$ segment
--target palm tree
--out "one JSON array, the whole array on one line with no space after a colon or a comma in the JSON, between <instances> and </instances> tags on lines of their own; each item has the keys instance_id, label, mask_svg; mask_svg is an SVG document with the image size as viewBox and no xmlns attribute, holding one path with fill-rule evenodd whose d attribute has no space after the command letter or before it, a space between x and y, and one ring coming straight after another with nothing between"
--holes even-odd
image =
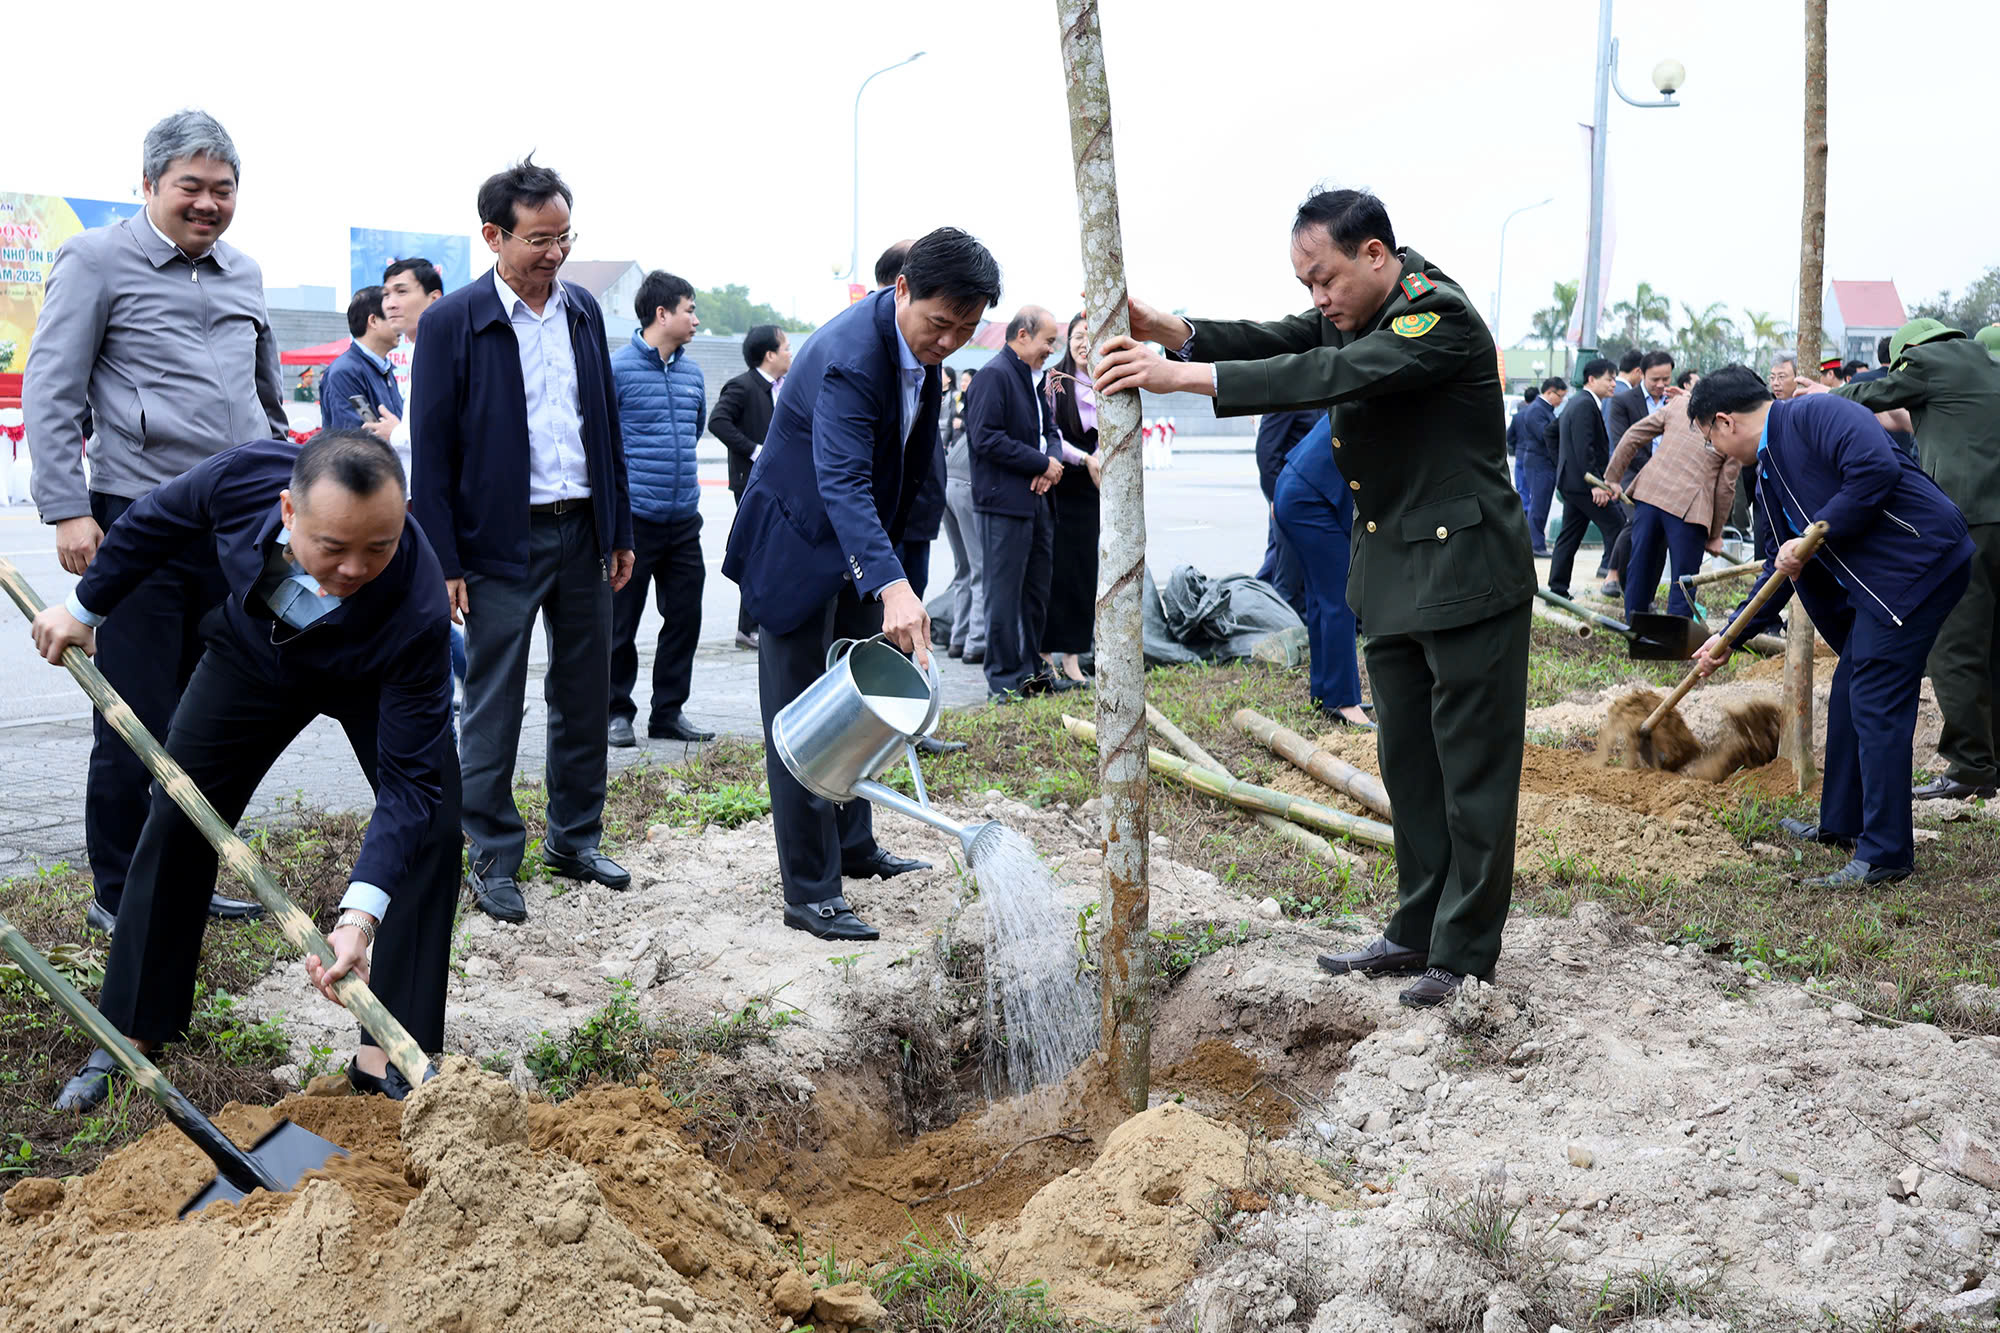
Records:
<instances>
[{"instance_id":1,"label":"palm tree","mask_svg":"<svg viewBox=\"0 0 2000 1333\"><path fill-rule=\"evenodd\" d=\"M1754 358L1762 358L1763 354L1783 346L1790 333L1790 328L1787 322L1770 313L1745 309L1744 314L1749 326L1750 352Z\"/></svg>"},{"instance_id":2,"label":"palm tree","mask_svg":"<svg viewBox=\"0 0 2000 1333\"><path fill-rule=\"evenodd\" d=\"M1670 332L1671 304L1665 294L1656 290L1646 281L1638 284L1633 301L1616 303L1612 311L1613 315L1624 321L1626 342L1635 347L1640 346L1647 325L1659 324L1664 332Z\"/></svg>"},{"instance_id":3,"label":"palm tree","mask_svg":"<svg viewBox=\"0 0 2000 1333\"><path fill-rule=\"evenodd\" d=\"M1580 281L1555 282L1552 286L1553 309L1556 313L1559 331L1557 337L1566 337L1567 329L1576 307L1580 290ZM1584 343L1594 342L1594 331L1585 331Z\"/></svg>"},{"instance_id":4,"label":"palm tree","mask_svg":"<svg viewBox=\"0 0 2000 1333\"><path fill-rule=\"evenodd\" d=\"M1686 368L1711 369L1727 360L1735 337L1734 322L1726 315L1724 303L1716 302L1699 311L1683 301L1681 308L1686 322L1675 338L1676 357Z\"/></svg>"},{"instance_id":5,"label":"palm tree","mask_svg":"<svg viewBox=\"0 0 2000 1333\"><path fill-rule=\"evenodd\" d=\"M1555 344L1567 334L1568 314L1558 306L1551 306L1533 313L1531 331L1535 338L1545 340L1548 348L1548 365L1552 374L1555 363L1554 352Z\"/></svg>"}]
</instances>

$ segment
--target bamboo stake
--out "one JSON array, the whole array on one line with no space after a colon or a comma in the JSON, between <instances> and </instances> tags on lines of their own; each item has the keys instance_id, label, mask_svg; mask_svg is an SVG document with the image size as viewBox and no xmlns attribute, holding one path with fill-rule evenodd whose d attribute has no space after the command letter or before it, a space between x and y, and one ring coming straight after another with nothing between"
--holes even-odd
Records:
<instances>
[{"instance_id":1,"label":"bamboo stake","mask_svg":"<svg viewBox=\"0 0 2000 1333\"><path fill-rule=\"evenodd\" d=\"M314 954L328 967L336 960L330 947L310 919L273 881L245 842L219 817L205 796L79 648L67 648L62 661L111 727L119 734L217 852L221 862L242 879L273 918L289 942L303 952ZM430 1059L361 978L350 972L333 987L344 1005L381 1046L414 1087L431 1074ZM0 556L0 584L30 621L45 608L40 598L10 561Z\"/></svg>"},{"instance_id":2,"label":"bamboo stake","mask_svg":"<svg viewBox=\"0 0 2000 1333\"><path fill-rule=\"evenodd\" d=\"M1588 639L1593 633L1593 628L1585 623L1552 608L1537 600L1530 605L1536 618L1542 619L1558 628L1575 635L1578 639Z\"/></svg>"},{"instance_id":3,"label":"bamboo stake","mask_svg":"<svg viewBox=\"0 0 2000 1333\"><path fill-rule=\"evenodd\" d=\"M1798 330L1798 374L1815 373L1820 362L1828 152L1827 115L1827 0L1805 0L1805 96L1803 130L1804 164ZM1791 762L1799 793L1810 787L1817 769L1813 746L1813 668L1815 632L1809 617L1795 597L1789 622L1781 711L1780 755Z\"/></svg>"},{"instance_id":4,"label":"bamboo stake","mask_svg":"<svg viewBox=\"0 0 2000 1333\"><path fill-rule=\"evenodd\" d=\"M1101 525L1096 613L1096 716L1110 743L1099 748L1105 841L1102 949L1101 1043L1116 1083L1134 1112L1146 1109L1150 1090L1149 835L1141 592L1146 544L1139 395L1135 392L1098 396ZM1065 79L1090 347L1130 333L1129 301L1124 272L1108 84L1095 0L1056 0Z\"/></svg>"},{"instance_id":5,"label":"bamboo stake","mask_svg":"<svg viewBox=\"0 0 2000 1333\"><path fill-rule=\"evenodd\" d=\"M1360 860L1355 854L1337 847L1301 826L1270 813L1256 812L1252 815L1259 824L1310 854L1323 860L1356 863ZM1148 702L1146 712L1149 727L1190 762L1207 769L1228 774L1229 770Z\"/></svg>"},{"instance_id":6,"label":"bamboo stake","mask_svg":"<svg viewBox=\"0 0 2000 1333\"><path fill-rule=\"evenodd\" d=\"M1321 748L1299 733L1283 727L1252 709L1244 708L1235 712L1233 721L1239 729L1318 781L1341 792L1389 820L1393 818L1389 796L1380 780Z\"/></svg>"},{"instance_id":7,"label":"bamboo stake","mask_svg":"<svg viewBox=\"0 0 2000 1333\"><path fill-rule=\"evenodd\" d=\"M1203 793L1248 810L1270 813L1321 831L1384 847L1394 846L1394 832L1388 825L1331 808L1305 798L1244 782L1225 773L1203 768L1157 748L1148 749L1149 768ZM1092 724L1065 714L1062 722L1073 737L1095 744L1098 732Z\"/></svg>"}]
</instances>

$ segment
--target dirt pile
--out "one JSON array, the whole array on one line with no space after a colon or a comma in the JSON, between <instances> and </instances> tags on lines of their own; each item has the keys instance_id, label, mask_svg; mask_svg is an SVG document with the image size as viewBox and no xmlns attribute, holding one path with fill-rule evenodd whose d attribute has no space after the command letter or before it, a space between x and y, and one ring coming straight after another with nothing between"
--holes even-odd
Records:
<instances>
[{"instance_id":1,"label":"dirt pile","mask_svg":"<svg viewBox=\"0 0 2000 1333\"><path fill-rule=\"evenodd\" d=\"M978 1240L1004 1279L1044 1279L1057 1306L1071 1316L1123 1323L1163 1307L1192 1279L1196 1253L1216 1235L1210 1220L1236 1211L1268 1209L1275 1193L1299 1194L1331 1205L1352 1206L1352 1197L1309 1157L1290 1149L1253 1143L1245 1133L1172 1102L1132 1117L1110 1134L1094 1164L1050 1182L1027 1203L1017 1222L990 1230Z\"/></svg>"},{"instance_id":2,"label":"dirt pile","mask_svg":"<svg viewBox=\"0 0 2000 1333\"><path fill-rule=\"evenodd\" d=\"M537 1116L517 1090L465 1061L455 1060L395 1113L380 1099L292 1098L270 1113L235 1108L222 1122L245 1141L274 1115L288 1115L357 1151L287 1196L254 1196L241 1207L216 1206L165 1231L179 1205L207 1175L206 1164L172 1129L161 1129L110 1159L102 1172L54 1191L35 1181L27 1214L12 1205L0 1234L0 1324L10 1328L162 1333L196 1327L306 1333L329 1325L371 1329L431 1328L466 1333L513 1327L731 1332L769 1315L763 1296L783 1269L776 1240L742 1205L721 1195L701 1159L670 1140L647 1139L608 1150L602 1107L586 1107L543 1135L558 1151L536 1152L531 1142ZM625 1179L652 1169L652 1198L632 1219L676 1217L677 1246L649 1244L608 1200L599 1179L608 1166ZM590 1162L566 1155L564 1146L578 1146Z\"/></svg>"}]
</instances>

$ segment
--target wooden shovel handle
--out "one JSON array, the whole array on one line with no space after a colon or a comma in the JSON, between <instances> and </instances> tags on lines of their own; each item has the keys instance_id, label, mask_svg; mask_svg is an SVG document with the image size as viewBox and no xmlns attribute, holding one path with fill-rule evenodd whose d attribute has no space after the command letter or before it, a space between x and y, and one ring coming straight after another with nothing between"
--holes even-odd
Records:
<instances>
[{"instance_id":1,"label":"wooden shovel handle","mask_svg":"<svg viewBox=\"0 0 2000 1333\"><path fill-rule=\"evenodd\" d=\"M1742 629L1748 626L1778 589L1781 580L1774 577L1765 582L1739 614L1721 631L1722 646L1732 649ZM1698 679L1699 663L1696 664L1640 726L1640 735L1650 736L1659 723L1690 691ZM1825 522L1814 522L1802 537L1799 555L1802 561L1812 559L1828 532Z\"/></svg>"}]
</instances>

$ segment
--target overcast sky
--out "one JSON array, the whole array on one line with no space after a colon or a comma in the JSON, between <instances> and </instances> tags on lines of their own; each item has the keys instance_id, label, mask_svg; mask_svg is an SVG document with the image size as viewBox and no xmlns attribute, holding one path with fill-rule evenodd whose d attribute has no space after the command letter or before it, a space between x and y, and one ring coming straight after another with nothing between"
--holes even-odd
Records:
<instances>
[{"instance_id":1,"label":"overcast sky","mask_svg":"<svg viewBox=\"0 0 2000 1333\"><path fill-rule=\"evenodd\" d=\"M1068 315L1082 286L1054 5L1046 0L871 0L706 4L561 3L300 8L233 1L170 16L154 7L59 5L36 12L37 57L9 68L9 103L21 111L0 171L0 189L118 199L134 190L143 130L166 111L197 104L224 121L245 162L233 241L262 263L268 285L347 285L347 227L471 231L478 181L531 149L574 187L580 259L636 259L708 286L738 281L781 309L820 321L845 304L854 90L867 73L922 48L925 58L875 80L861 105L861 249L864 271L887 242L949 222L984 238L1007 276L1003 307L1034 301ZM1508 231L1502 337L1518 341L1555 280L1581 274L1588 188L1579 124L1590 119L1597 4L1586 0L1103 0L1129 283L1142 298L1216 316L1273 317L1306 307L1285 253L1290 210L1316 180L1375 189L1399 233L1490 308L1502 219L1514 208L1554 196ZM1612 301L1644 278L1676 300L1790 313L1799 251L1804 0L1619 0L1616 27L1626 90L1651 96L1650 69L1672 55L1689 71L1679 110L1636 110L1613 98L1608 139L1616 209ZM1906 303L1965 284L2000 259L1991 67L2000 37L1997 0L1831 0L1828 277L1896 280Z\"/></svg>"}]
</instances>

